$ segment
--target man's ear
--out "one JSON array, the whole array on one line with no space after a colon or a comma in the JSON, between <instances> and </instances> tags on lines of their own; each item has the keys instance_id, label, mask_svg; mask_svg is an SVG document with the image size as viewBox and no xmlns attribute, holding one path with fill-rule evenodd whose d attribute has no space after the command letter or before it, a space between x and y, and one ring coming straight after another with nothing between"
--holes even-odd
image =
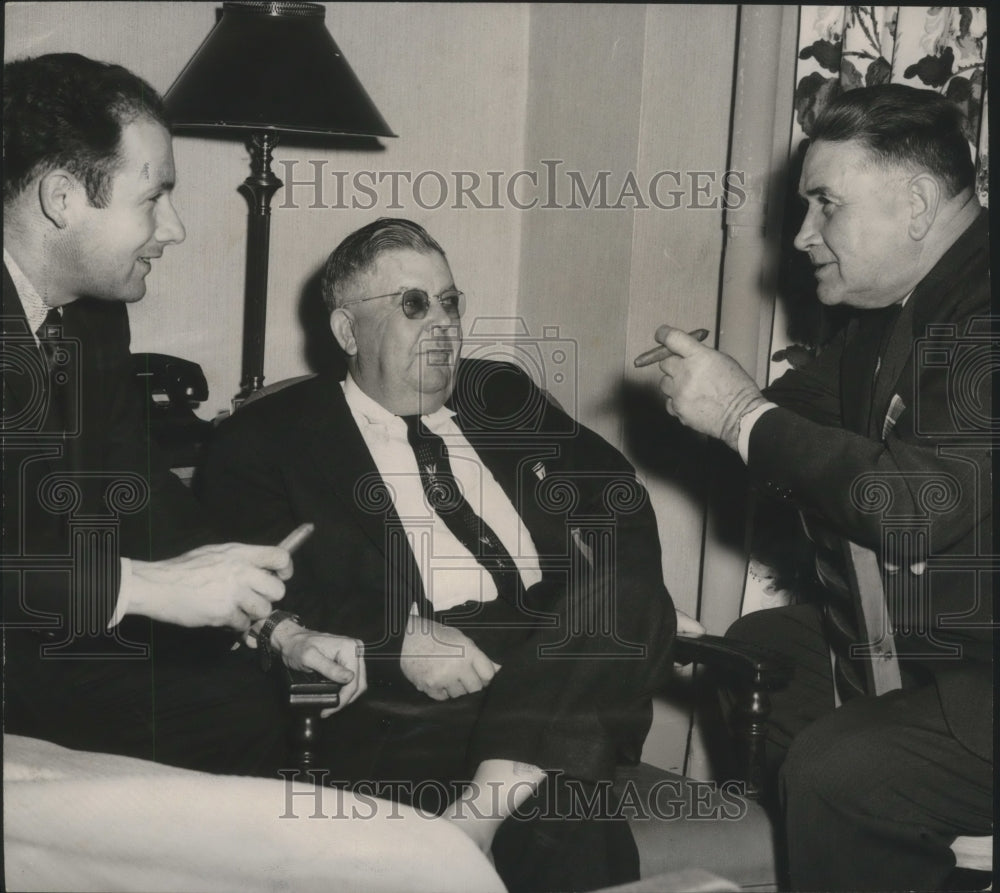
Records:
<instances>
[{"instance_id":1,"label":"man's ear","mask_svg":"<svg viewBox=\"0 0 1000 893\"><path fill-rule=\"evenodd\" d=\"M331 313L330 322L331 331L339 344L348 356L355 356L358 351L354 328L354 321L350 313L342 308L338 308Z\"/></svg>"},{"instance_id":2,"label":"man's ear","mask_svg":"<svg viewBox=\"0 0 1000 893\"><path fill-rule=\"evenodd\" d=\"M39 202L43 214L57 229L64 229L68 224L72 215L73 208L83 190L82 184L71 174L60 168L45 173L38 181Z\"/></svg>"},{"instance_id":3,"label":"man's ear","mask_svg":"<svg viewBox=\"0 0 1000 893\"><path fill-rule=\"evenodd\" d=\"M928 173L919 173L911 179L909 185L910 218L908 230L910 237L917 241L923 240L931 228L937 215L942 195L941 185L935 177Z\"/></svg>"}]
</instances>

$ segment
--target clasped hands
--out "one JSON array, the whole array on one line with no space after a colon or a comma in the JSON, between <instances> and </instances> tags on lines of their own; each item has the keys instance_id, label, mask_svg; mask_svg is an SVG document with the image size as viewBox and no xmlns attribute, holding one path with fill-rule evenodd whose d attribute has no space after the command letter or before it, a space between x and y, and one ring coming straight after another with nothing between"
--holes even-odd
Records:
<instances>
[{"instance_id":1,"label":"clasped hands","mask_svg":"<svg viewBox=\"0 0 1000 893\"><path fill-rule=\"evenodd\" d=\"M672 353L658 363L663 376L659 388L666 398L666 411L689 428L722 441L737 451L741 417L766 402L755 382L731 356L704 345L682 330L664 324L656 330L655 339Z\"/></svg>"},{"instance_id":2,"label":"clasped hands","mask_svg":"<svg viewBox=\"0 0 1000 893\"><path fill-rule=\"evenodd\" d=\"M225 627L244 634L253 623L266 618L285 594L284 581L292 577L293 565L289 550L278 546L227 543L202 546L174 558L155 562L132 561L132 577L128 584L128 613L187 627ZM273 649L292 670L314 670L343 685L339 707L322 711L324 717L350 704L366 689L366 678L362 643L356 639L308 630L286 619L276 627L271 640Z\"/></svg>"},{"instance_id":3,"label":"clasped hands","mask_svg":"<svg viewBox=\"0 0 1000 893\"><path fill-rule=\"evenodd\" d=\"M401 649L400 667L403 674L417 689L435 700L441 701L480 691L488 685L501 666L493 661L467 636L459 630L411 613Z\"/></svg>"}]
</instances>

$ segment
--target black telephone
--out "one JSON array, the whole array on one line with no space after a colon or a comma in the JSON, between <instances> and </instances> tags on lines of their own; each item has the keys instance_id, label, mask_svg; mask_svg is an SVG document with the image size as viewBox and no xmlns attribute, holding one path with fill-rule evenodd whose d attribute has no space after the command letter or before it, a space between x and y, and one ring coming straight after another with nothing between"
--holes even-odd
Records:
<instances>
[{"instance_id":1,"label":"black telephone","mask_svg":"<svg viewBox=\"0 0 1000 893\"><path fill-rule=\"evenodd\" d=\"M196 363L177 357L155 353L140 353L133 355L133 377L144 396L151 433L161 448L167 452L172 467L195 466L202 446L208 439L213 427L211 422L199 419L193 410L209 396L207 381L200 366Z\"/></svg>"}]
</instances>

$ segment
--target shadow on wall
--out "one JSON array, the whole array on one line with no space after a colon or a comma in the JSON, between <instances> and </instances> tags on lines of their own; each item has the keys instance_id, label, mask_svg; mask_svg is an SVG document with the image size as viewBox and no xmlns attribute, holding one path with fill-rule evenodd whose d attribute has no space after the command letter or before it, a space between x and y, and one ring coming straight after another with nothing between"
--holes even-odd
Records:
<instances>
[{"instance_id":1,"label":"shadow on wall","mask_svg":"<svg viewBox=\"0 0 1000 893\"><path fill-rule=\"evenodd\" d=\"M323 301L321 286L323 268L322 264L309 278L303 288L299 302L299 322L304 332L304 358L310 370L317 373L334 375L340 380L346 376L346 356L335 339L330 329L328 312Z\"/></svg>"},{"instance_id":2,"label":"shadow on wall","mask_svg":"<svg viewBox=\"0 0 1000 893\"><path fill-rule=\"evenodd\" d=\"M676 487L696 505L705 505L713 495L720 496L722 505L712 516L713 536L738 549L743 549L744 531L744 502L747 482L745 469L739 457L722 444L689 430L666 412L662 396L655 384L640 385L633 382L623 381L613 399L613 410L623 418L624 448L645 477L662 479Z\"/></svg>"},{"instance_id":3,"label":"shadow on wall","mask_svg":"<svg viewBox=\"0 0 1000 893\"><path fill-rule=\"evenodd\" d=\"M625 451L645 474L665 480L681 488L686 495L696 502L704 501L706 493L705 438L684 427L680 422L666 412L663 398L656 384L640 384L622 380L616 393L611 396L609 408L623 419L623 440Z\"/></svg>"}]
</instances>

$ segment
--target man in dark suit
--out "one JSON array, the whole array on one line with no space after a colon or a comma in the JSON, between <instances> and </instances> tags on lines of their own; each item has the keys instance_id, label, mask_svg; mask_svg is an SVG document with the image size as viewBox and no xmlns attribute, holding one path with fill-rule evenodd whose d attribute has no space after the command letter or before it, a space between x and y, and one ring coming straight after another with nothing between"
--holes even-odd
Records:
<instances>
[{"instance_id":1,"label":"man in dark suit","mask_svg":"<svg viewBox=\"0 0 1000 893\"><path fill-rule=\"evenodd\" d=\"M126 303L142 300L153 261L186 234L170 199L175 177L170 137L160 99L148 84L124 69L67 53L9 62L4 69L4 256L2 326L3 374L3 533L4 727L8 732L50 739L70 747L113 752L214 771L272 774L283 761L283 712L265 677L246 669L246 654L230 651L239 634L269 628L293 565L285 548L219 542L204 526L196 503L154 450L132 376ZM310 633L290 623L265 642L294 666L312 666L347 684L345 702L363 688L354 641Z\"/></svg>"},{"instance_id":2,"label":"man in dark suit","mask_svg":"<svg viewBox=\"0 0 1000 893\"><path fill-rule=\"evenodd\" d=\"M676 615L663 584L655 519L646 494L621 454L561 411L514 364L459 358L463 303L442 248L420 227L408 220L380 219L347 237L329 258L322 281L333 333L347 356L347 380L322 375L247 406L222 425L205 466L204 496L230 534L262 542L290 524L313 521L317 531L300 553L287 601L311 626L362 639L371 683L368 696L327 725L335 756L323 759L343 781L385 783L378 791L419 801L421 792L495 857L498 871L512 890L587 889L638 877L637 854L624 821L582 821L578 800L609 780L619 759L637 761L650 721L650 691L667 673ZM450 805L447 784L470 782Z\"/></svg>"},{"instance_id":3,"label":"man in dark suit","mask_svg":"<svg viewBox=\"0 0 1000 893\"><path fill-rule=\"evenodd\" d=\"M794 243L813 263L821 302L859 310L811 365L787 373L762 393L736 362L665 325L656 336L673 353L661 363L668 413L739 451L752 474L771 490L821 518L840 535L875 550L897 598L889 603L904 687L879 697L857 697L835 711L829 655L815 607L800 605L747 615L729 634L782 649L800 663L794 684L776 697L770 746L785 760L780 778L793 890L941 889L955 861L948 847L956 835L992 832L992 638L991 417L990 378L998 362L986 318L990 311L988 221L976 198L974 170L958 110L938 93L888 85L852 91L833 102L816 124L798 188L808 213ZM913 527L913 536L891 536L900 523Z\"/></svg>"}]
</instances>

